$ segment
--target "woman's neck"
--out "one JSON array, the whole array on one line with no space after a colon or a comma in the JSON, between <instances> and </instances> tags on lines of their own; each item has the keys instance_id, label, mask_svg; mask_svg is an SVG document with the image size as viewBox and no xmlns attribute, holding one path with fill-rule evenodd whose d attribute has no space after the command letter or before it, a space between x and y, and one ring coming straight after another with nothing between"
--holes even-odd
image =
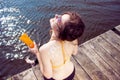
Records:
<instances>
[{"instance_id":1,"label":"woman's neck","mask_svg":"<svg viewBox=\"0 0 120 80\"><path fill-rule=\"evenodd\" d=\"M50 41L53 40L58 40L57 36L54 30L51 30L52 32L51 36Z\"/></svg>"}]
</instances>

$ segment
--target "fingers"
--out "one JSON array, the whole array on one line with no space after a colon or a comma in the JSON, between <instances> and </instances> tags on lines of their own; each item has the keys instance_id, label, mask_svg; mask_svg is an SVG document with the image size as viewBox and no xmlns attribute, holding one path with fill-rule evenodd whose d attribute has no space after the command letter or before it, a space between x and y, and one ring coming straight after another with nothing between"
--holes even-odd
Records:
<instances>
[{"instance_id":1,"label":"fingers","mask_svg":"<svg viewBox=\"0 0 120 80\"><path fill-rule=\"evenodd\" d=\"M31 52L30 48L28 46L28 52Z\"/></svg>"},{"instance_id":2,"label":"fingers","mask_svg":"<svg viewBox=\"0 0 120 80\"><path fill-rule=\"evenodd\" d=\"M37 45L35 41L32 42L36 45Z\"/></svg>"},{"instance_id":3,"label":"fingers","mask_svg":"<svg viewBox=\"0 0 120 80\"><path fill-rule=\"evenodd\" d=\"M34 45L34 47L32 48L28 47L28 52L33 52L31 53L35 54L39 52L37 45L35 41L33 41Z\"/></svg>"},{"instance_id":4,"label":"fingers","mask_svg":"<svg viewBox=\"0 0 120 80\"><path fill-rule=\"evenodd\" d=\"M33 54L37 54L39 51L37 47L33 48L28 48L28 52L32 52Z\"/></svg>"},{"instance_id":5,"label":"fingers","mask_svg":"<svg viewBox=\"0 0 120 80\"><path fill-rule=\"evenodd\" d=\"M39 45L37 45L35 41L33 41L34 45L36 46L40 46L41 45L41 41L37 44Z\"/></svg>"}]
</instances>

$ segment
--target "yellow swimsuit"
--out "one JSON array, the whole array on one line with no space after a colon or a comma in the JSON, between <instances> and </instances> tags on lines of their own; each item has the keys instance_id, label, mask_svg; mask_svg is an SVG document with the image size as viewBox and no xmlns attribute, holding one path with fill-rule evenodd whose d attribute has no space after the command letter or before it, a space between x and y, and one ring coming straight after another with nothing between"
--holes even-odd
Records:
<instances>
[{"instance_id":1,"label":"yellow swimsuit","mask_svg":"<svg viewBox=\"0 0 120 80\"><path fill-rule=\"evenodd\" d=\"M53 70L54 68L58 68L62 66L67 62L70 61L70 56L68 56L65 54L64 45L63 46L64 42L62 40L61 43L62 50L64 61L62 64L58 65L52 65Z\"/></svg>"}]
</instances>

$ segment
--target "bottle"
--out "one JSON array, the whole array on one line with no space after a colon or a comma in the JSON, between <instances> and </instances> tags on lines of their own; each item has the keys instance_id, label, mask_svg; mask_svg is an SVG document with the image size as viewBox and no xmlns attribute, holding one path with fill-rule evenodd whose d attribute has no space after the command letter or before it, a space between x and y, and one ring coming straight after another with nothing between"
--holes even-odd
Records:
<instances>
[{"instance_id":1,"label":"bottle","mask_svg":"<svg viewBox=\"0 0 120 80\"><path fill-rule=\"evenodd\" d=\"M30 37L25 33L21 35L19 39L23 42L28 46L31 48L34 48L34 44L32 40L31 41Z\"/></svg>"}]
</instances>

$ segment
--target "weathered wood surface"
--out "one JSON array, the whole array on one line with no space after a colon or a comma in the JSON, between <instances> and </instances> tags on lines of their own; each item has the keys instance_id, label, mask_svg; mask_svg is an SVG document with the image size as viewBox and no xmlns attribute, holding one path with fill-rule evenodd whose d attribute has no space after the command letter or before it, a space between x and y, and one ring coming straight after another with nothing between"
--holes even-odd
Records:
<instances>
[{"instance_id":1,"label":"weathered wood surface","mask_svg":"<svg viewBox=\"0 0 120 80\"><path fill-rule=\"evenodd\" d=\"M38 65L31 68L20 73L13 76L12 77L7 79L8 80L43 80L42 75L40 72L39 66Z\"/></svg>"},{"instance_id":2,"label":"weathered wood surface","mask_svg":"<svg viewBox=\"0 0 120 80\"><path fill-rule=\"evenodd\" d=\"M78 54L75 56L73 56L71 60L72 60L75 65L76 69L76 71L75 75L74 80L120 80L120 35L116 34L114 31L110 30L106 32L86 42L80 45L79 46ZM42 77L41 72L40 74L39 66L36 66L32 71L32 68L27 70L12 77L7 80L10 80L43 80ZM120 25L116 27L115 27L119 32L120 30ZM37 79L36 79L35 74L37 77ZM33 72L34 69L34 74Z\"/></svg>"},{"instance_id":3,"label":"weathered wood surface","mask_svg":"<svg viewBox=\"0 0 120 80\"><path fill-rule=\"evenodd\" d=\"M120 31L120 25L116 26L118 27L114 27L119 31Z\"/></svg>"}]
</instances>

